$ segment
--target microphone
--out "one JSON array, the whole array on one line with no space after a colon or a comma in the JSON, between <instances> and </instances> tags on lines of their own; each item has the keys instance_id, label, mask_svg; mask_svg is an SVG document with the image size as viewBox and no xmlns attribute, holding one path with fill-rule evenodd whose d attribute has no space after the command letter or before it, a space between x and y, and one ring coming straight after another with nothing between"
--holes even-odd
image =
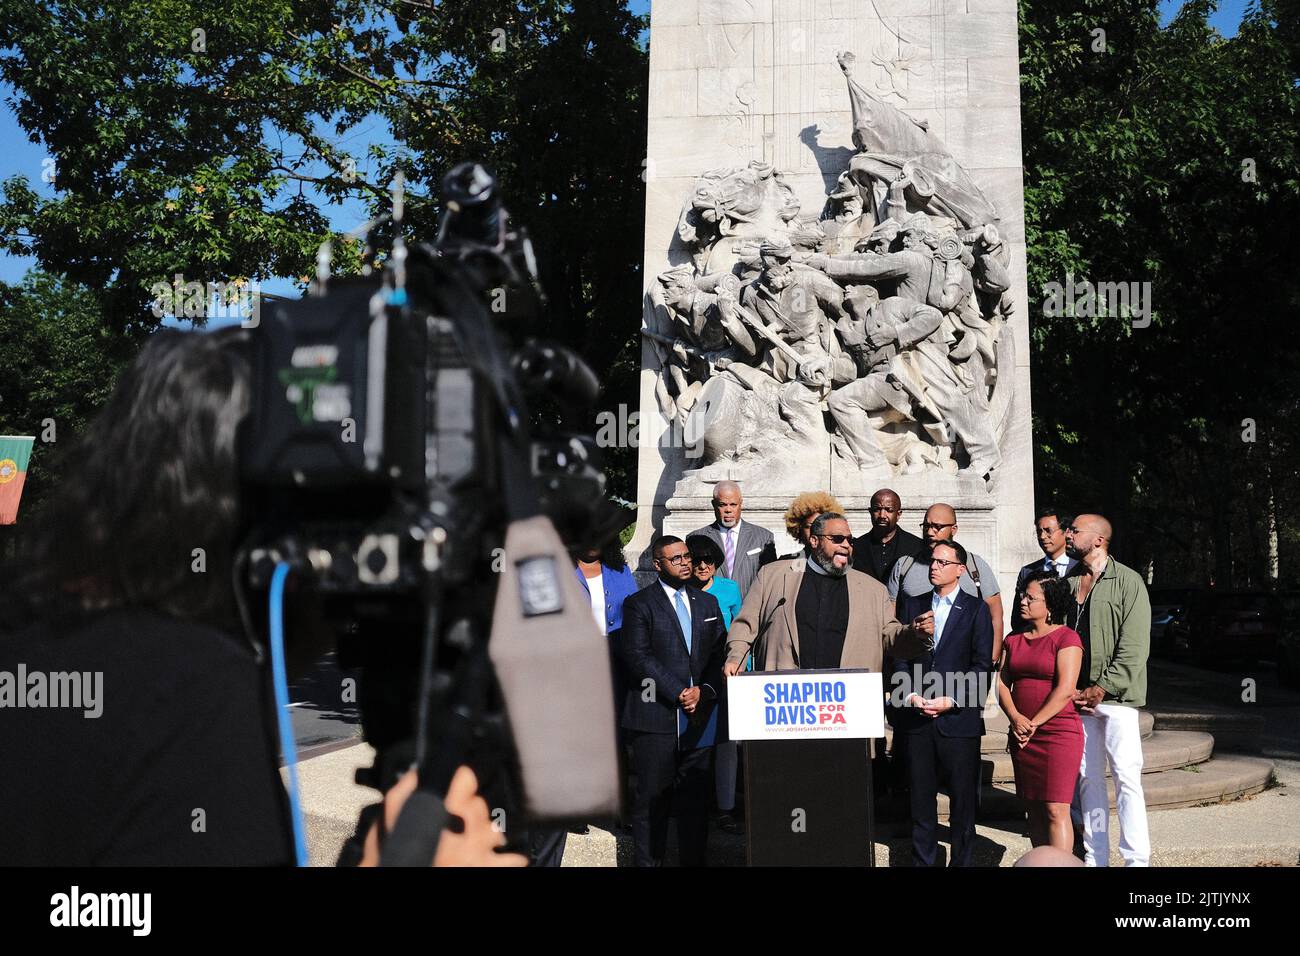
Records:
<instances>
[{"instance_id":1,"label":"microphone","mask_svg":"<svg viewBox=\"0 0 1300 956\"><path fill-rule=\"evenodd\" d=\"M750 652L756 665L762 658L760 651L764 648L763 642L766 636L766 632L773 622L777 611L786 603L786 598L782 597L775 605L765 621L760 627Z\"/></svg>"}]
</instances>

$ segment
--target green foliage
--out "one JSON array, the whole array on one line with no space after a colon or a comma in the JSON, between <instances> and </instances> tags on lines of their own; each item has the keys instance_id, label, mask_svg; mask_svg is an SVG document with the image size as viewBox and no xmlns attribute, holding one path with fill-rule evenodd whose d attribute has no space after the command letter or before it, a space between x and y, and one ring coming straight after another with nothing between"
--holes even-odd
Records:
<instances>
[{"instance_id":1,"label":"green foliage","mask_svg":"<svg viewBox=\"0 0 1300 956\"><path fill-rule=\"evenodd\" d=\"M5 181L0 209L0 241L10 253L35 256L41 268L92 290L110 329L154 328L149 289L178 273L197 281L307 277L319 242L330 236L328 204L351 198L376 210L387 203L387 185L399 167L408 181L408 219L417 238L431 239L438 210L433 199L443 173L462 159L484 159L499 171L511 212L532 232L551 309L544 325L517 332L546 335L580 347L607 382L605 403L635 405L642 245L646 54L638 39L646 23L615 1L518 3L487 0L429 3L419 0L121 0L109 5L63 0L46 3L0 0L0 76L16 90L12 101L21 127L57 161L54 197L44 196L22 175ZM358 268L360 248L335 234L336 272ZM615 491L630 495L629 454L614 466Z\"/></svg>"},{"instance_id":2,"label":"green foliage","mask_svg":"<svg viewBox=\"0 0 1300 956\"><path fill-rule=\"evenodd\" d=\"M84 289L41 272L31 272L20 286L0 286L0 433L36 436L20 513L25 520L40 508L58 473L59 451L71 444L100 406L105 402L120 371L130 360L139 344L134 337L110 331L104 324L95 297ZM45 441L52 422L54 442Z\"/></svg>"},{"instance_id":3,"label":"green foliage","mask_svg":"<svg viewBox=\"0 0 1300 956\"><path fill-rule=\"evenodd\" d=\"M1292 327L1300 292L1292 252L1300 199L1300 94L1296 86L1294 44L1288 49L1272 2L1251 9L1235 38L1225 40L1206 24L1214 3L1192 0L1161 30L1156 0L1022 0L1020 11L1024 140L1038 496L1107 512L1123 531L1121 554L1138 565L1159 556L1161 578L1264 584L1262 515L1269 488L1282 501L1294 488L1298 449L1288 422L1300 398L1292 371L1299 356ZM1068 271L1077 280L1152 283L1153 325L1142 330L1118 319L1048 319L1035 306L1047 281L1064 282ZM1106 29L1107 52L1093 53L1089 44L1093 27ZM1259 422L1255 447L1240 440L1245 417Z\"/></svg>"},{"instance_id":4,"label":"green foliage","mask_svg":"<svg viewBox=\"0 0 1300 956\"><path fill-rule=\"evenodd\" d=\"M485 159L500 172L508 206L533 235L552 309L537 327L515 331L552 337L580 348L606 383L605 410L637 403L647 77L643 22L614 0L518 3L500 0L123 0L107 6L78 0L0 0L0 68L22 127L58 161L53 197L17 176L2 184L0 242L9 252L35 256L45 274L6 294L0 320L4 385L4 429L32 432L31 414L81 415L100 398L122 351L158 322L149 309L149 286L176 273L198 280L307 275L318 243L329 235L329 204L350 200L377 210L397 168L409 182L408 220L419 238L432 236L438 180L464 158ZM1208 27L1211 0L1193 0L1162 30L1156 0L1021 0L1020 48L1037 495L1072 508L1105 510L1121 530L1119 553L1135 565L1159 554L1157 579L1263 583L1267 501L1274 500L1285 575L1294 579L1300 529L1284 504L1300 495L1294 320L1300 309L1294 238L1300 215L1300 8L1295 0L1259 0L1227 41ZM1141 330L1120 319L1044 318L1041 290L1070 273L1077 280L1152 283L1152 325ZM613 460L613 493L632 497L634 456L626 449ZM356 269L360 249L334 235L338 270ZM1243 419L1257 422L1258 442L1242 442Z\"/></svg>"}]
</instances>

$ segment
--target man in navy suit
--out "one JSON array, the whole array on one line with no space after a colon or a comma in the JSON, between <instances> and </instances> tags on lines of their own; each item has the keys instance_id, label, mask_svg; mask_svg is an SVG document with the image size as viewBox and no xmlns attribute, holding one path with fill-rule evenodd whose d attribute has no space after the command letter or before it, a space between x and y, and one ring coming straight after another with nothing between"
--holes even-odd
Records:
<instances>
[{"instance_id":1,"label":"man in navy suit","mask_svg":"<svg viewBox=\"0 0 1300 956\"><path fill-rule=\"evenodd\" d=\"M1015 598L1012 607L1011 632L1020 631L1026 623L1020 614L1020 604L1028 578L1032 574L1042 570L1055 571L1058 577L1064 578L1079 564L1078 560L1068 555L1065 531L1072 523L1074 516L1062 513L1053 506L1040 510L1035 525L1035 532L1038 544L1045 557L1025 565L1018 573Z\"/></svg>"},{"instance_id":2,"label":"man in navy suit","mask_svg":"<svg viewBox=\"0 0 1300 956\"><path fill-rule=\"evenodd\" d=\"M712 783L711 746L693 746L690 732L678 739L682 713L697 731L716 704L725 654L725 629L717 600L711 594L686 585L693 573L689 549L678 536L662 536L654 543L652 552L658 580L625 599L618 650L629 679L620 720L627 731L637 780L631 813L636 866L661 866L665 854L669 815L676 815L680 861L685 866L704 866L706 861L708 794Z\"/></svg>"},{"instance_id":3,"label":"man in navy suit","mask_svg":"<svg viewBox=\"0 0 1300 956\"><path fill-rule=\"evenodd\" d=\"M904 597L904 613L911 619L932 615L934 627L934 649L912 660L896 660L893 669L890 720L896 734L905 734L906 763L910 788L914 865L934 866L937 859L937 798L941 780L945 783L950 802L951 866L969 866L975 835L975 818L980 782L980 740L984 730L982 711L992 673L993 623L987 603L957 587L968 560L966 549L955 541L940 541L932 547L929 575L933 590L928 594Z\"/></svg>"}]
</instances>

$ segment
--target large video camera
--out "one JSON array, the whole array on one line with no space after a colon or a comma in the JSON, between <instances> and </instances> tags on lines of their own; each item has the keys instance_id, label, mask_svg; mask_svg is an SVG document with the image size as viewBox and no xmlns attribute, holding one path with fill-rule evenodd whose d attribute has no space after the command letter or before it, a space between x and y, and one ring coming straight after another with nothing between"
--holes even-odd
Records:
<instances>
[{"instance_id":1,"label":"large video camera","mask_svg":"<svg viewBox=\"0 0 1300 956\"><path fill-rule=\"evenodd\" d=\"M361 668L360 704L363 732L379 754L364 783L384 790L414 762L420 770L421 790L440 799L459 763L474 764L494 806L518 807L530 823L604 818L618 812L620 793L609 655L574 573L567 547L594 547L616 535L622 512L608 500L594 438L574 426L589 417L600 384L578 355L562 346L530 340L509 348L502 332L535 316L544 306L530 243L503 208L495 179L483 166L465 162L445 176L437 241L407 246L402 235L403 197L399 178L390 215L367 225L365 275L331 281L328 246L322 247L316 281L305 299L274 304L253 336L253 405L240 442L251 529L237 572L252 589L265 589L282 562L318 596L339 637L340 663ZM372 253L379 229L391 229L390 251L380 259Z\"/></svg>"}]
</instances>

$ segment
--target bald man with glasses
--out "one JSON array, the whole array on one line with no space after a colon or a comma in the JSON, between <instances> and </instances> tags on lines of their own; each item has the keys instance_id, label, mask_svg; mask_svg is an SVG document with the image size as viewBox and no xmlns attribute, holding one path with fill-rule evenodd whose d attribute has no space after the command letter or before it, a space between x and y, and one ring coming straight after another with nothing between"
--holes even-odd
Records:
<instances>
[{"instance_id":1,"label":"bald man with glasses","mask_svg":"<svg viewBox=\"0 0 1300 956\"><path fill-rule=\"evenodd\" d=\"M902 600L907 597L917 597L929 593L932 588L929 575L931 551L939 542L952 542L958 533L957 516L952 506L944 503L936 503L929 508L921 525L925 546L918 555L898 558L891 571L887 586L890 597L898 603L899 613L903 613ZM966 567L958 581L958 588L981 599L988 605L993 626L994 641L992 658L995 662L1000 661L1003 638L1003 603L995 572L985 559L973 552L969 552Z\"/></svg>"}]
</instances>

